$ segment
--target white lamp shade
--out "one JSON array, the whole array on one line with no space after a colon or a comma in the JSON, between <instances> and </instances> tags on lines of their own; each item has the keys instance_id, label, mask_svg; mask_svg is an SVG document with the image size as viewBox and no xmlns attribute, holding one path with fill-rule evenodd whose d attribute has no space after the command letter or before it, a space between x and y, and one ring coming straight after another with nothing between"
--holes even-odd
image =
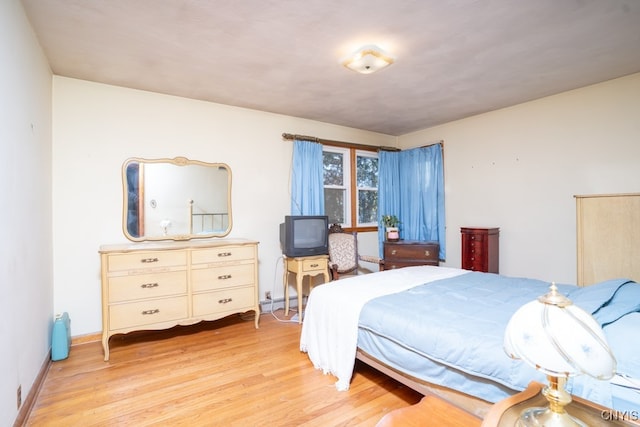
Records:
<instances>
[{"instance_id":1,"label":"white lamp shade","mask_svg":"<svg viewBox=\"0 0 640 427\"><path fill-rule=\"evenodd\" d=\"M506 328L504 346L506 352L513 358L519 358L548 375L557 377L587 374L598 379L610 379L615 372L616 362L610 350L603 332L596 320L589 314L575 305L559 306L535 300L524 305L512 316Z\"/></svg>"}]
</instances>

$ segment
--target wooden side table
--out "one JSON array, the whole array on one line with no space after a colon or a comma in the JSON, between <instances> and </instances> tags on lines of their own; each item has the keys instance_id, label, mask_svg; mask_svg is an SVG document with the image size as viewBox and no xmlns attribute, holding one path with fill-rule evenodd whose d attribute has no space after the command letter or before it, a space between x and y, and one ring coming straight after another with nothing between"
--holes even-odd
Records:
<instances>
[{"instance_id":1,"label":"wooden side table","mask_svg":"<svg viewBox=\"0 0 640 427\"><path fill-rule=\"evenodd\" d=\"M434 395L425 395L420 402L414 405L392 411L385 415L376 425L376 427L468 427L479 427L481 424L481 419L449 403Z\"/></svg>"},{"instance_id":2,"label":"wooden side table","mask_svg":"<svg viewBox=\"0 0 640 427\"><path fill-rule=\"evenodd\" d=\"M514 426L522 411L531 407L548 407L548 400L540 393L544 385L536 382L531 382L526 390L494 404L485 417L481 427L510 427ZM638 418L638 414L626 413L618 413L593 402L572 396L572 402L565 407L566 412L590 426L640 426L640 421L631 418Z\"/></svg>"},{"instance_id":3,"label":"wooden side table","mask_svg":"<svg viewBox=\"0 0 640 427\"><path fill-rule=\"evenodd\" d=\"M323 274L325 283L330 282L328 262L329 255L318 255L320 256L296 257L284 257L284 273L283 282L285 289L285 317L289 312L289 284L288 277L289 273L295 273L299 315L298 316L299 323L302 323L302 317L303 281L305 276L309 276L309 291L313 286L313 277Z\"/></svg>"}]
</instances>

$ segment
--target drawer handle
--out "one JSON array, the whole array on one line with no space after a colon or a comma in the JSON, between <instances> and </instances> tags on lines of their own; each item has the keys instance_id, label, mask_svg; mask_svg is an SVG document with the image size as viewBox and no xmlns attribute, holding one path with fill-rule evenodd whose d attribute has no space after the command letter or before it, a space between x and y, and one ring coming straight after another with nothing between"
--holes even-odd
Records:
<instances>
[{"instance_id":1,"label":"drawer handle","mask_svg":"<svg viewBox=\"0 0 640 427\"><path fill-rule=\"evenodd\" d=\"M226 275L224 275L218 276L219 281L220 280L226 280L232 278L232 275L228 274Z\"/></svg>"},{"instance_id":2,"label":"drawer handle","mask_svg":"<svg viewBox=\"0 0 640 427\"><path fill-rule=\"evenodd\" d=\"M159 284L157 283L144 283L146 284L141 284L141 288L147 289L151 288L155 288L159 286Z\"/></svg>"},{"instance_id":3,"label":"drawer handle","mask_svg":"<svg viewBox=\"0 0 640 427\"><path fill-rule=\"evenodd\" d=\"M425 250L425 256L428 257L430 256L430 252L429 250Z\"/></svg>"},{"instance_id":4,"label":"drawer handle","mask_svg":"<svg viewBox=\"0 0 640 427\"><path fill-rule=\"evenodd\" d=\"M394 248L391 252L392 255L396 255L396 251Z\"/></svg>"},{"instance_id":5,"label":"drawer handle","mask_svg":"<svg viewBox=\"0 0 640 427\"><path fill-rule=\"evenodd\" d=\"M142 311L141 315L151 315L159 313L161 311L158 309L154 309L150 310L146 310Z\"/></svg>"},{"instance_id":6,"label":"drawer handle","mask_svg":"<svg viewBox=\"0 0 640 427\"><path fill-rule=\"evenodd\" d=\"M158 262L159 259L157 257L155 258L145 258L141 259L141 263L151 263Z\"/></svg>"},{"instance_id":7,"label":"drawer handle","mask_svg":"<svg viewBox=\"0 0 640 427\"><path fill-rule=\"evenodd\" d=\"M226 299L222 299L217 302L220 304L226 304L230 302L232 302L232 298L224 298Z\"/></svg>"},{"instance_id":8,"label":"drawer handle","mask_svg":"<svg viewBox=\"0 0 640 427\"><path fill-rule=\"evenodd\" d=\"M232 255L232 253L230 252L221 252L223 253L218 253L217 257L227 257Z\"/></svg>"},{"instance_id":9,"label":"drawer handle","mask_svg":"<svg viewBox=\"0 0 640 427\"><path fill-rule=\"evenodd\" d=\"M319 264L310 264L310 267L315 268L319 266Z\"/></svg>"}]
</instances>

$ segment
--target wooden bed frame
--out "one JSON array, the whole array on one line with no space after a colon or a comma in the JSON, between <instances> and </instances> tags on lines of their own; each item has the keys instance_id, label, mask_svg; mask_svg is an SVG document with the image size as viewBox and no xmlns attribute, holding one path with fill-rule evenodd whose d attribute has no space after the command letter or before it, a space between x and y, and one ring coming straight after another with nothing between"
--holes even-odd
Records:
<instances>
[{"instance_id":1,"label":"wooden bed frame","mask_svg":"<svg viewBox=\"0 0 640 427\"><path fill-rule=\"evenodd\" d=\"M424 395L435 395L444 400L480 418L484 418L493 404L470 395L448 388L430 383L426 381L419 379L397 370L391 367L358 348L355 358L392 378L410 388Z\"/></svg>"}]
</instances>

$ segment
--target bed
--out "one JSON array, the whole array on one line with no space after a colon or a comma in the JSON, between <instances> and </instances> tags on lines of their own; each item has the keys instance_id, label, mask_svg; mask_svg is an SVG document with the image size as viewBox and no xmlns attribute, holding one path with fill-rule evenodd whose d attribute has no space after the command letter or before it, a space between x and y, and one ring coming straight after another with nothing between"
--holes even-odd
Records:
<instances>
[{"instance_id":1,"label":"bed","mask_svg":"<svg viewBox=\"0 0 640 427\"><path fill-rule=\"evenodd\" d=\"M347 390L353 373L356 357L424 394L434 393L471 412L483 417L491 404L525 389L531 380L545 382L545 376L521 361L508 358L503 349L504 328L512 315L520 306L548 292L549 283L533 279L517 278L445 267L418 266L369 274L336 281L314 288L307 303L301 335L300 348L307 353L315 367L335 376L337 390ZM640 285L628 279L616 279L584 287L558 283L559 290L573 300L576 305L592 313L601 324L617 361L617 375L610 381L598 381L584 375L571 378L566 386L571 393L619 411L637 411L640 406L640 342L637 338L640 327Z\"/></svg>"}]
</instances>

